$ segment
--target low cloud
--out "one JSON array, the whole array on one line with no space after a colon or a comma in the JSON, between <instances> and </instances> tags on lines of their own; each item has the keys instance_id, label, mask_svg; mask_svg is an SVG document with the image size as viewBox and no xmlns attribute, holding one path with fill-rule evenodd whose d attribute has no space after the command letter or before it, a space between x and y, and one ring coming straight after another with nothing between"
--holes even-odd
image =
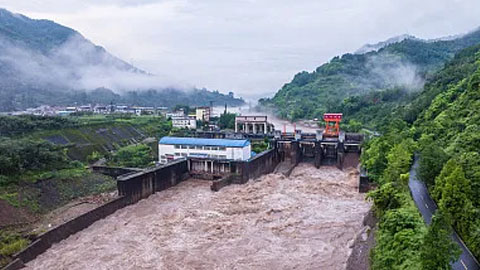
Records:
<instances>
[{"instance_id":1,"label":"low cloud","mask_svg":"<svg viewBox=\"0 0 480 270\"><path fill-rule=\"evenodd\" d=\"M265 0L261 1L247 0L230 1L212 0L197 1L189 0L110 0L100 1L52 0L36 1L0 0L0 6L37 18L46 18L79 30L82 34L121 58L143 69L174 81L180 81L226 92L231 91L244 96L259 96L274 92L301 70L313 70L336 55L352 52L367 43L375 43L404 33L427 39L466 32L480 25L480 0L454 1L450 0L400 1L368 0L323 1L299 0L294 2L282 0ZM400 68L398 73L409 73L408 63L406 69Z\"/></svg>"},{"instance_id":2,"label":"low cloud","mask_svg":"<svg viewBox=\"0 0 480 270\"><path fill-rule=\"evenodd\" d=\"M424 85L425 81L417 66L407 61L403 60L399 55L387 54L383 53L369 58L366 66L369 70L372 78L378 78L381 82L382 80L387 87L401 87L413 91L422 89Z\"/></svg>"},{"instance_id":3,"label":"low cloud","mask_svg":"<svg viewBox=\"0 0 480 270\"><path fill-rule=\"evenodd\" d=\"M170 87L179 88L193 88L190 86L177 84L159 76L146 73L113 56L100 47L96 46L79 35L74 35L62 44L44 53L30 49L20 44L14 44L5 39L0 39L0 47L2 51L0 55L0 62L6 64L14 70L15 77L19 82L31 85L43 87L47 86L62 89L90 90L103 87L119 92L130 90L161 89Z\"/></svg>"}]
</instances>

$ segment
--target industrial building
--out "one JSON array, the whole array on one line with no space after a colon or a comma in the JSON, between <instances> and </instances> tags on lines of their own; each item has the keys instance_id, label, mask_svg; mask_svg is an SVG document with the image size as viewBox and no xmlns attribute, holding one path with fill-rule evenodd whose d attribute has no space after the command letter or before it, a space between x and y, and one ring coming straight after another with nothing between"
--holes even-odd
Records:
<instances>
[{"instance_id":1,"label":"industrial building","mask_svg":"<svg viewBox=\"0 0 480 270\"><path fill-rule=\"evenodd\" d=\"M235 132L245 133L250 134L268 134L274 132L274 125L268 122L267 116L235 116Z\"/></svg>"},{"instance_id":2,"label":"industrial building","mask_svg":"<svg viewBox=\"0 0 480 270\"><path fill-rule=\"evenodd\" d=\"M195 118L187 116L176 116L172 117L172 126L175 128L179 128L184 129L186 128L194 130L198 127L197 126Z\"/></svg>"},{"instance_id":3,"label":"industrial building","mask_svg":"<svg viewBox=\"0 0 480 270\"><path fill-rule=\"evenodd\" d=\"M211 107L197 107L196 110L196 119L199 120L206 122L209 122L212 113L211 111Z\"/></svg>"},{"instance_id":4,"label":"industrial building","mask_svg":"<svg viewBox=\"0 0 480 270\"><path fill-rule=\"evenodd\" d=\"M188 157L227 160L238 160L243 161L251 159L251 148L250 141L246 140L216 139L197 138L175 137L163 137L159 142L159 161L161 164L165 164L171 161Z\"/></svg>"}]
</instances>

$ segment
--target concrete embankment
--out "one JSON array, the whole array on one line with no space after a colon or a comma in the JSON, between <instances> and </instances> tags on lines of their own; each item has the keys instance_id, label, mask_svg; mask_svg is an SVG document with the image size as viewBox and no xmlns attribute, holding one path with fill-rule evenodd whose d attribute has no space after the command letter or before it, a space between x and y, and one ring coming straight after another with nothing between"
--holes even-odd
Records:
<instances>
[{"instance_id":1,"label":"concrete embankment","mask_svg":"<svg viewBox=\"0 0 480 270\"><path fill-rule=\"evenodd\" d=\"M89 227L57 244L26 265L28 269L129 269L133 267L139 269L345 269L355 235L361 230L363 218L371 207L358 192L358 174L353 170L344 172L334 167L323 167L320 171L310 164L299 164L288 178L280 174L268 174L246 184L226 186L218 192L210 192L210 182L199 180L184 181L166 190L151 195L147 198L117 211L106 218L96 222Z\"/></svg>"}]
</instances>

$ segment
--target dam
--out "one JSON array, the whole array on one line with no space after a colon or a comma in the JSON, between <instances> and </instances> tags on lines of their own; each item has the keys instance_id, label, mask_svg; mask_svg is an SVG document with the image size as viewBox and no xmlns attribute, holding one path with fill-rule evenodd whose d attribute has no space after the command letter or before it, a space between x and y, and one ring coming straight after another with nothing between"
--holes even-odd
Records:
<instances>
[{"instance_id":1,"label":"dam","mask_svg":"<svg viewBox=\"0 0 480 270\"><path fill-rule=\"evenodd\" d=\"M117 199L43 234L26 249L18 254L15 261L5 269L241 269L345 269L354 240L363 227L362 220L372 206L359 191L358 151L350 135L348 140L338 142L317 140L314 135L299 134L292 134L293 138L281 137L274 140L272 149L265 151L247 162L231 162L227 164L219 160L192 159L180 160L167 165L141 171L115 168L110 172L119 176L117 182L119 195ZM109 168L101 168L106 174Z\"/></svg>"}]
</instances>

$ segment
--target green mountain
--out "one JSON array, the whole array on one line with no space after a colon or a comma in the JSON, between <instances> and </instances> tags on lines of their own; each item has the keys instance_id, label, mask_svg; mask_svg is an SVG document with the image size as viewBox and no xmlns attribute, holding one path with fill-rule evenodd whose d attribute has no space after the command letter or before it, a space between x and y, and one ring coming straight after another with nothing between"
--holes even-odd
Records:
<instances>
[{"instance_id":1,"label":"green mountain","mask_svg":"<svg viewBox=\"0 0 480 270\"><path fill-rule=\"evenodd\" d=\"M272 99L260 99L261 105L273 108L281 117L294 120L304 118L320 118L326 111L347 111L356 112L360 109L369 107L360 114L363 122L369 122L369 113L373 119L380 110L383 114L382 108L410 101L429 78L459 51L480 42L480 29L460 37L450 40L428 41L405 36L403 40L392 44L385 42L380 49L360 54L345 54L340 57L335 57L329 62L319 67L313 72L304 71L296 74L291 82L284 85Z\"/></svg>"},{"instance_id":2,"label":"green mountain","mask_svg":"<svg viewBox=\"0 0 480 270\"><path fill-rule=\"evenodd\" d=\"M448 214L452 224L457 230L474 254L480 258L480 113L480 45L476 45L461 52L444 68L412 104L405 109L412 115L419 110L414 126L418 133L421 152L420 175L429 186L430 192L441 209Z\"/></svg>"},{"instance_id":3,"label":"green mountain","mask_svg":"<svg viewBox=\"0 0 480 270\"><path fill-rule=\"evenodd\" d=\"M92 43L74 30L47 20L34 20L19 14L14 14L4 9L0 9L0 111L13 111L41 105L63 105L89 103L99 103L108 104L112 102L131 105L166 106L173 106L177 104L192 105L208 105L210 101L222 105L226 103L232 106L241 105L245 102L231 94L227 95L222 94L217 91L209 91L205 89L181 89L174 87L168 87L168 83L151 74L141 70L110 54L103 48Z\"/></svg>"},{"instance_id":4,"label":"green mountain","mask_svg":"<svg viewBox=\"0 0 480 270\"><path fill-rule=\"evenodd\" d=\"M410 102L384 111L383 119L374 119L382 136L371 138L366 144L362 154L362 163L366 168L371 178L378 183L379 187L371 196L374 200L376 210L380 217L379 228L397 228L393 230L380 229L376 236L377 243L373 253L373 269L384 269L392 265L408 262L418 265L433 262L423 261L426 257L417 252L420 248L414 244L419 243L424 234L422 230L423 223L411 201L406 182L414 152L418 154L419 162L417 174L426 184L439 209L436 214L441 213L445 218L445 222L454 228L475 256L480 258L480 190L480 43L460 51L439 70L430 76L422 90L411 98ZM407 219L421 221L415 225L417 231L413 233L410 226L408 236L400 237L404 232L398 230ZM427 254L432 247L421 246ZM448 258L448 254L439 253L439 257ZM399 258L394 263L390 258ZM402 212L397 218L391 218Z\"/></svg>"}]
</instances>

